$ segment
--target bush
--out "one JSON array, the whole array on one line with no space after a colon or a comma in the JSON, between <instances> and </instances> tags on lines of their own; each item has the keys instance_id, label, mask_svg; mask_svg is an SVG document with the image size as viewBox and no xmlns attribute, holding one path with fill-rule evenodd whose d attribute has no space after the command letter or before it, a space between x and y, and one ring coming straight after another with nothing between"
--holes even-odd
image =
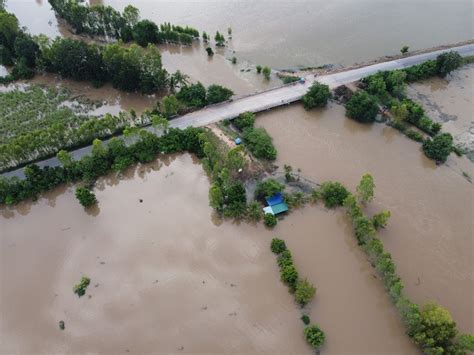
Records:
<instances>
[{"instance_id":1,"label":"bush","mask_svg":"<svg viewBox=\"0 0 474 355\"><path fill-rule=\"evenodd\" d=\"M268 66L264 66L266 67L263 67L262 72L266 79L269 80L271 75L271 70Z\"/></svg>"},{"instance_id":2,"label":"bush","mask_svg":"<svg viewBox=\"0 0 474 355\"><path fill-rule=\"evenodd\" d=\"M264 199L270 197L276 193L281 192L283 191L284 187L285 186L274 179L270 178L266 180L257 182L257 186L255 192L255 198L260 199Z\"/></svg>"},{"instance_id":3,"label":"bush","mask_svg":"<svg viewBox=\"0 0 474 355\"><path fill-rule=\"evenodd\" d=\"M423 142L423 136L420 132L410 129L409 129L405 131L405 135L409 138L415 141L419 142Z\"/></svg>"},{"instance_id":4,"label":"bush","mask_svg":"<svg viewBox=\"0 0 474 355\"><path fill-rule=\"evenodd\" d=\"M297 285L296 283L295 298L296 302L302 306L304 306L311 301L314 296L316 292L316 288L306 279L302 280L298 280Z\"/></svg>"},{"instance_id":5,"label":"bush","mask_svg":"<svg viewBox=\"0 0 474 355\"><path fill-rule=\"evenodd\" d=\"M439 76L444 77L452 71L458 68L462 63L462 57L458 52L454 51L449 51L451 52L443 53L437 56L436 63L437 72Z\"/></svg>"},{"instance_id":6,"label":"bush","mask_svg":"<svg viewBox=\"0 0 474 355\"><path fill-rule=\"evenodd\" d=\"M374 215L372 219L372 222L375 229L385 228L386 225L391 215L390 211L383 211L379 213Z\"/></svg>"},{"instance_id":7,"label":"bush","mask_svg":"<svg viewBox=\"0 0 474 355\"><path fill-rule=\"evenodd\" d=\"M245 128L242 135L244 142L255 157L259 159L274 160L276 159L277 152L272 142L272 139L264 128Z\"/></svg>"},{"instance_id":8,"label":"bush","mask_svg":"<svg viewBox=\"0 0 474 355\"><path fill-rule=\"evenodd\" d=\"M287 266L293 265L293 261L291 252L287 249L286 249L279 254L277 258L277 263L280 268L281 269L282 269Z\"/></svg>"},{"instance_id":9,"label":"bush","mask_svg":"<svg viewBox=\"0 0 474 355\"><path fill-rule=\"evenodd\" d=\"M262 217L263 214L262 207L257 201L252 201L248 206L247 211L247 215L249 220L255 222L259 222Z\"/></svg>"},{"instance_id":10,"label":"bush","mask_svg":"<svg viewBox=\"0 0 474 355\"><path fill-rule=\"evenodd\" d=\"M214 104L229 100L234 94L235 93L231 90L222 86L218 85L210 85L207 90L207 100L208 104Z\"/></svg>"},{"instance_id":11,"label":"bush","mask_svg":"<svg viewBox=\"0 0 474 355\"><path fill-rule=\"evenodd\" d=\"M301 316L301 319L305 325L309 325L310 323L310 317L307 315L305 314Z\"/></svg>"},{"instance_id":12,"label":"bush","mask_svg":"<svg viewBox=\"0 0 474 355\"><path fill-rule=\"evenodd\" d=\"M304 331L305 337L308 343L314 348L318 348L324 344L325 339L325 335L323 331L316 325L313 325L306 327Z\"/></svg>"},{"instance_id":13,"label":"bush","mask_svg":"<svg viewBox=\"0 0 474 355\"><path fill-rule=\"evenodd\" d=\"M79 283L75 285L74 284L73 290L78 296L79 297L83 296L85 293L87 288L90 283L90 278L86 277L81 277L81 279Z\"/></svg>"},{"instance_id":14,"label":"bush","mask_svg":"<svg viewBox=\"0 0 474 355\"><path fill-rule=\"evenodd\" d=\"M287 248L285 242L282 240L277 238L273 238L271 242L271 251L276 254L279 254L286 250L287 250Z\"/></svg>"},{"instance_id":15,"label":"bush","mask_svg":"<svg viewBox=\"0 0 474 355\"><path fill-rule=\"evenodd\" d=\"M364 91L357 91L345 105L346 109L346 115L351 118L363 123L367 123L374 122L378 111L378 106L374 99L368 94Z\"/></svg>"},{"instance_id":16,"label":"bush","mask_svg":"<svg viewBox=\"0 0 474 355\"><path fill-rule=\"evenodd\" d=\"M266 213L264 216L264 223L267 227L271 228L275 227L277 223L277 219L274 215L270 213Z\"/></svg>"},{"instance_id":17,"label":"bush","mask_svg":"<svg viewBox=\"0 0 474 355\"><path fill-rule=\"evenodd\" d=\"M236 117L232 122L238 129L242 130L246 128L251 128L254 126L255 120L255 114L251 112L245 112Z\"/></svg>"},{"instance_id":18,"label":"bush","mask_svg":"<svg viewBox=\"0 0 474 355\"><path fill-rule=\"evenodd\" d=\"M282 268L281 271L281 280L285 283L291 288L289 289L294 289L298 280L298 273L296 269L292 263L291 265L287 265Z\"/></svg>"},{"instance_id":19,"label":"bush","mask_svg":"<svg viewBox=\"0 0 474 355\"><path fill-rule=\"evenodd\" d=\"M93 205L97 202L96 198L93 192L92 192L88 189L84 187L78 187L76 190L75 195L77 199L78 199L82 206L87 207L89 207Z\"/></svg>"},{"instance_id":20,"label":"bush","mask_svg":"<svg viewBox=\"0 0 474 355\"><path fill-rule=\"evenodd\" d=\"M345 198L347 197L349 193L343 185L338 182L333 182L329 181L322 184L320 190L321 195L325 202L325 206L328 208L332 208L338 206L342 206Z\"/></svg>"},{"instance_id":21,"label":"bush","mask_svg":"<svg viewBox=\"0 0 474 355\"><path fill-rule=\"evenodd\" d=\"M435 160L439 162L446 162L447 159L452 150L453 144L453 137L448 133L444 133L434 137L433 139L428 139L424 141L423 146L423 150L426 156L431 159Z\"/></svg>"},{"instance_id":22,"label":"bush","mask_svg":"<svg viewBox=\"0 0 474 355\"><path fill-rule=\"evenodd\" d=\"M256 68L257 73L260 74L262 70L262 66L261 65L257 65Z\"/></svg>"},{"instance_id":23,"label":"bush","mask_svg":"<svg viewBox=\"0 0 474 355\"><path fill-rule=\"evenodd\" d=\"M327 105L328 99L332 96L328 85L322 84L318 82L314 82L309 89L307 93L303 96L302 100L304 108L307 110L318 107L323 107Z\"/></svg>"}]
</instances>

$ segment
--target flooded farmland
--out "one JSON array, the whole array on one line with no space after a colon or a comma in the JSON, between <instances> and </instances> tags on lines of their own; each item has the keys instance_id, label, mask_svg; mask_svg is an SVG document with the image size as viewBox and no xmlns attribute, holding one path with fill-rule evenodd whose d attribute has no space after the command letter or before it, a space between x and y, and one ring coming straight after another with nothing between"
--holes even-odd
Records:
<instances>
[{"instance_id":1,"label":"flooded farmland","mask_svg":"<svg viewBox=\"0 0 474 355\"><path fill-rule=\"evenodd\" d=\"M474 63L463 67L453 72L446 79L434 78L420 82L411 84L408 91L410 96L416 101L421 103L430 117L443 124L443 130L452 134L456 142L467 149L468 153L467 155L470 160L474 161L474 119L473 115L474 95L473 82L474 84Z\"/></svg>"},{"instance_id":2,"label":"flooded farmland","mask_svg":"<svg viewBox=\"0 0 474 355\"><path fill-rule=\"evenodd\" d=\"M423 155L419 144L408 139L389 127L377 124L366 126L344 117L344 107L332 103L327 109L307 112L299 104L258 116L257 124L265 127L273 138L278 152L277 165L290 164L294 169L301 168L303 176L317 182L337 179L354 191L363 173L370 172L374 178L376 186L374 202L369 206L369 213L375 213L383 209L390 210L392 214L388 227L379 234L386 247L392 254L409 296L419 303L434 300L450 310L460 329L465 332L472 332L474 328L474 312L472 301L474 297L473 250L472 238L474 207L474 186L461 175L463 171L474 177L474 166L465 158L460 159L451 154L447 166L437 166Z\"/></svg>"},{"instance_id":3,"label":"flooded farmland","mask_svg":"<svg viewBox=\"0 0 474 355\"><path fill-rule=\"evenodd\" d=\"M112 176L99 181L97 189L98 209L87 214L76 201L70 188L61 188L47 194L35 204L25 203L13 209L2 209L1 235L2 281L2 352L90 352L113 353L129 351L133 353L159 352L224 353L312 353L303 338L301 314L279 277L275 258L268 248L274 233L248 224L214 223L208 203L208 181L200 166L187 155L167 159L129 171L121 181ZM319 289L311 308L311 318L325 328L328 339L323 352L336 355L349 346L356 353L387 351L391 352L416 353L379 281L373 278L373 272L358 249L344 215L316 206L294 214L285 219L276 233L286 239L294 253L297 266ZM85 296L78 298L71 288L84 274L92 279ZM67 328L62 332L57 325L61 319Z\"/></svg>"}]
</instances>

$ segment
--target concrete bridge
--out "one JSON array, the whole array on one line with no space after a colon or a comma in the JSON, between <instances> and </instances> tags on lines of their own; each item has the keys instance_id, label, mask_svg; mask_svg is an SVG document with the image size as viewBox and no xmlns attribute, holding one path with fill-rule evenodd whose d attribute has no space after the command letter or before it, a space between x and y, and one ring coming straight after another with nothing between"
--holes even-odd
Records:
<instances>
[{"instance_id":1,"label":"concrete bridge","mask_svg":"<svg viewBox=\"0 0 474 355\"><path fill-rule=\"evenodd\" d=\"M249 111L256 113L300 100L315 81L326 84L331 88L350 83L380 71L406 68L435 58L443 52L456 51L463 56L474 56L474 43L461 46L415 55L363 67L317 77L311 75L305 76L305 83L297 82L261 92L237 98L231 101L213 105L177 118L170 121L170 127L183 129L190 126L197 127L203 126L223 120L237 117L241 113ZM35 163L39 166L56 166L60 164L56 157ZM71 152L72 156L77 159L91 151L91 147L89 146ZM22 168L3 174L3 176L23 176ZM147 130L153 130L149 126Z\"/></svg>"}]
</instances>

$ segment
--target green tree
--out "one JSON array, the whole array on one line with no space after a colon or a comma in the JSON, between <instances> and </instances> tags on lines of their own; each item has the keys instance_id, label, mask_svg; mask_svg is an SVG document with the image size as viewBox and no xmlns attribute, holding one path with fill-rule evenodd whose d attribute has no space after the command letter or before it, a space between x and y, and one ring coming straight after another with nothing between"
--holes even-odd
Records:
<instances>
[{"instance_id":1,"label":"green tree","mask_svg":"<svg viewBox=\"0 0 474 355\"><path fill-rule=\"evenodd\" d=\"M87 208L97 203L97 200L94 194L88 189L84 187L78 187L76 190L75 195L76 197L83 206Z\"/></svg>"},{"instance_id":2,"label":"green tree","mask_svg":"<svg viewBox=\"0 0 474 355\"><path fill-rule=\"evenodd\" d=\"M277 238L273 238L271 242L271 251L276 254L279 254L286 250L287 250L286 244L285 244L284 240Z\"/></svg>"},{"instance_id":3,"label":"green tree","mask_svg":"<svg viewBox=\"0 0 474 355\"><path fill-rule=\"evenodd\" d=\"M217 46L221 47L224 46L225 40L224 36L218 31L217 30L214 38Z\"/></svg>"},{"instance_id":4,"label":"green tree","mask_svg":"<svg viewBox=\"0 0 474 355\"><path fill-rule=\"evenodd\" d=\"M263 67L262 72L266 79L269 80L271 75L271 68L267 67L269 66L264 66L266 67Z\"/></svg>"},{"instance_id":5,"label":"green tree","mask_svg":"<svg viewBox=\"0 0 474 355\"><path fill-rule=\"evenodd\" d=\"M256 119L255 114L251 112L244 112L232 121L233 125L242 130L246 128L253 127Z\"/></svg>"},{"instance_id":6,"label":"green tree","mask_svg":"<svg viewBox=\"0 0 474 355\"><path fill-rule=\"evenodd\" d=\"M243 169L245 165L245 160L244 151L242 146L238 146L228 151L226 159L226 166L229 170L234 171L238 171L239 169Z\"/></svg>"},{"instance_id":7,"label":"green tree","mask_svg":"<svg viewBox=\"0 0 474 355\"><path fill-rule=\"evenodd\" d=\"M453 138L451 134L447 133L443 133L436 136L432 139L428 139L424 141L423 146L423 150L426 156L431 159L444 163L447 159L453 148Z\"/></svg>"},{"instance_id":8,"label":"green tree","mask_svg":"<svg viewBox=\"0 0 474 355\"><path fill-rule=\"evenodd\" d=\"M176 95L177 99L184 104L189 107L193 107L198 108L204 107L207 103L206 90L202 83L198 82L198 83L190 85L183 86L180 91Z\"/></svg>"},{"instance_id":9,"label":"green tree","mask_svg":"<svg viewBox=\"0 0 474 355\"><path fill-rule=\"evenodd\" d=\"M159 33L158 26L154 22L147 20L141 20L134 26L133 31L133 38L140 46L145 47L149 44L154 44L158 43L159 37Z\"/></svg>"},{"instance_id":10,"label":"green tree","mask_svg":"<svg viewBox=\"0 0 474 355\"><path fill-rule=\"evenodd\" d=\"M57 153L57 157L61 164L65 167L66 167L70 166L73 162L72 155L71 157L70 153L64 150L61 150Z\"/></svg>"},{"instance_id":11,"label":"green tree","mask_svg":"<svg viewBox=\"0 0 474 355\"><path fill-rule=\"evenodd\" d=\"M206 50L209 57L212 57L214 54L214 52L211 47L207 47Z\"/></svg>"},{"instance_id":12,"label":"green tree","mask_svg":"<svg viewBox=\"0 0 474 355\"><path fill-rule=\"evenodd\" d=\"M374 196L375 183L373 178L369 173L365 173L362 177L360 182L358 186L357 187L357 191L359 195L359 199L364 203L368 203L372 201Z\"/></svg>"},{"instance_id":13,"label":"green tree","mask_svg":"<svg viewBox=\"0 0 474 355\"><path fill-rule=\"evenodd\" d=\"M235 93L231 90L222 86L218 85L210 85L207 90L207 102L210 104L214 104L229 100L234 94Z\"/></svg>"},{"instance_id":14,"label":"green tree","mask_svg":"<svg viewBox=\"0 0 474 355\"><path fill-rule=\"evenodd\" d=\"M131 28L135 27L137 24L140 18L139 11L137 8L131 5L127 5L124 9L123 13L123 17L127 25Z\"/></svg>"},{"instance_id":15,"label":"green tree","mask_svg":"<svg viewBox=\"0 0 474 355\"><path fill-rule=\"evenodd\" d=\"M236 64L237 63L237 59L235 56L231 58L233 59L231 60L232 64Z\"/></svg>"},{"instance_id":16,"label":"green tree","mask_svg":"<svg viewBox=\"0 0 474 355\"><path fill-rule=\"evenodd\" d=\"M271 228L275 227L277 223L277 219L274 215L270 213L266 213L265 215L264 213L264 223L267 227Z\"/></svg>"},{"instance_id":17,"label":"green tree","mask_svg":"<svg viewBox=\"0 0 474 355\"><path fill-rule=\"evenodd\" d=\"M368 94L364 91L357 91L349 100L345 105L346 109L346 115L351 118L363 123L368 123L374 121L379 110L376 101Z\"/></svg>"},{"instance_id":18,"label":"green tree","mask_svg":"<svg viewBox=\"0 0 474 355\"><path fill-rule=\"evenodd\" d=\"M329 86L315 81L311 86L308 91L303 97L302 100L304 108L307 110L317 107L323 107L327 105L328 100L331 96L331 93L329 89Z\"/></svg>"},{"instance_id":19,"label":"green tree","mask_svg":"<svg viewBox=\"0 0 474 355\"><path fill-rule=\"evenodd\" d=\"M179 70L178 70L170 76L169 81L169 85L171 92L174 92L176 88L181 88L189 84L189 76L183 73Z\"/></svg>"},{"instance_id":20,"label":"green tree","mask_svg":"<svg viewBox=\"0 0 474 355\"><path fill-rule=\"evenodd\" d=\"M257 65L256 68L257 73L260 74L262 70L262 66L261 65Z\"/></svg>"},{"instance_id":21,"label":"green tree","mask_svg":"<svg viewBox=\"0 0 474 355\"><path fill-rule=\"evenodd\" d=\"M165 116L169 118L175 116L178 112L179 108L179 104L177 98L173 95L168 95L170 96L165 96L162 101L163 105L163 112Z\"/></svg>"},{"instance_id":22,"label":"green tree","mask_svg":"<svg viewBox=\"0 0 474 355\"><path fill-rule=\"evenodd\" d=\"M304 329L304 334L307 341L314 349L321 347L324 343L325 339L325 335L323 331L316 325L310 325Z\"/></svg>"},{"instance_id":23,"label":"green tree","mask_svg":"<svg viewBox=\"0 0 474 355\"><path fill-rule=\"evenodd\" d=\"M406 54L408 52L409 48L409 46L405 45L401 48L400 52L403 54Z\"/></svg>"},{"instance_id":24,"label":"green tree","mask_svg":"<svg viewBox=\"0 0 474 355\"><path fill-rule=\"evenodd\" d=\"M166 134L168 130L169 125L169 121L164 117L159 115L152 115L151 118L152 127L154 128L155 132L159 130L161 130Z\"/></svg>"},{"instance_id":25,"label":"green tree","mask_svg":"<svg viewBox=\"0 0 474 355\"><path fill-rule=\"evenodd\" d=\"M18 58L24 58L28 67L34 67L36 63L36 59L39 53L39 47L37 43L28 35L24 34L21 34L16 37L14 44L14 48L15 54Z\"/></svg>"},{"instance_id":26,"label":"green tree","mask_svg":"<svg viewBox=\"0 0 474 355\"><path fill-rule=\"evenodd\" d=\"M401 122L405 121L409 116L409 112L406 104L401 103L397 103L397 104L392 106L391 109L396 121Z\"/></svg>"},{"instance_id":27,"label":"green tree","mask_svg":"<svg viewBox=\"0 0 474 355\"><path fill-rule=\"evenodd\" d=\"M454 51L450 51L450 52L439 54L436 60L436 64L437 72L439 76L444 77L454 70L458 68L462 63L462 58L458 52Z\"/></svg>"},{"instance_id":28,"label":"green tree","mask_svg":"<svg viewBox=\"0 0 474 355\"><path fill-rule=\"evenodd\" d=\"M320 193L325 202L325 206L328 208L333 208L338 206L342 206L345 199L349 193L343 185L338 182L327 181L323 183L320 188Z\"/></svg>"},{"instance_id":29,"label":"green tree","mask_svg":"<svg viewBox=\"0 0 474 355\"><path fill-rule=\"evenodd\" d=\"M284 185L272 178L266 179L268 180L258 182L257 185L255 192L255 197L258 199L262 199L267 198L275 194L275 193L282 192L284 188Z\"/></svg>"},{"instance_id":30,"label":"green tree","mask_svg":"<svg viewBox=\"0 0 474 355\"><path fill-rule=\"evenodd\" d=\"M212 184L209 190L209 202L211 207L218 211L222 211L224 202L224 197L221 189L220 186L214 183L215 184Z\"/></svg>"},{"instance_id":31,"label":"green tree","mask_svg":"<svg viewBox=\"0 0 474 355\"><path fill-rule=\"evenodd\" d=\"M247 212L249 220L253 222L257 222L261 219L263 214L262 207L258 201L252 201L248 206Z\"/></svg>"},{"instance_id":32,"label":"green tree","mask_svg":"<svg viewBox=\"0 0 474 355\"><path fill-rule=\"evenodd\" d=\"M258 159L275 160L277 155L277 152L272 142L272 138L270 136L264 128L246 128L243 132L242 137L246 145L253 155Z\"/></svg>"},{"instance_id":33,"label":"green tree","mask_svg":"<svg viewBox=\"0 0 474 355\"><path fill-rule=\"evenodd\" d=\"M281 270L281 280L285 283L291 288L289 289L294 289L298 280L298 273L296 269L293 264L292 264L284 266Z\"/></svg>"},{"instance_id":34,"label":"green tree","mask_svg":"<svg viewBox=\"0 0 474 355\"><path fill-rule=\"evenodd\" d=\"M79 283L75 285L74 284L73 290L78 296L79 297L83 296L85 294L86 290L90 283L90 278L86 277L81 277L81 279Z\"/></svg>"},{"instance_id":35,"label":"green tree","mask_svg":"<svg viewBox=\"0 0 474 355\"><path fill-rule=\"evenodd\" d=\"M391 215L390 211L383 211L379 213L374 215L372 219L372 222L375 229L385 228L386 225Z\"/></svg>"},{"instance_id":36,"label":"green tree","mask_svg":"<svg viewBox=\"0 0 474 355\"><path fill-rule=\"evenodd\" d=\"M376 74L366 79L368 80L367 92L371 94L381 98L385 98L387 95L387 90L386 86L385 81L382 75Z\"/></svg>"},{"instance_id":37,"label":"green tree","mask_svg":"<svg viewBox=\"0 0 474 355\"><path fill-rule=\"evenodd\" d=\"M405 71L401 70L391 70L388 74L385 80L386 86L388 91L394 96L398 98L403 98L405 95L406 84L405 80L407 75Z\"/></svg>"},{"instance_id":38,"label":"green tree","mask_svg":"<svg viewBox=\"0 0 474 355\"><path fill-rule=\"evenodd\" d=\"M306 279L302 280L298 280L296 284L295 297L296 302L302 306L304 306L311 301L314 296L316 292L316 288Z\"/></svg>"},{"instance_id":39,"label":"green tree","mask_svg":"<svg viewBox=\"0 0 474 355\"><path fill-rule=\"evenodd\" d=\"M16 38L20 31L18 22L17 17L5 11L0 11L0 45L3 45L11 51L13 51L14 43Z\"/></svg>"}]
</instances>

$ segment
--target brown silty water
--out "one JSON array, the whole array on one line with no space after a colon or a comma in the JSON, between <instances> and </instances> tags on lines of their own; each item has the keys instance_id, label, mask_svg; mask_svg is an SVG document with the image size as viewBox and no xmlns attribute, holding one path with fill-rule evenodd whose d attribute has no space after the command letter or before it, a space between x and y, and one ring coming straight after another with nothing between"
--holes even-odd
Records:
<instances>
[{"instance_id":1,"label":"brown silty water","mask_svg":"<svg viewBox=\"0 0 474 355\"><path fill-rule=\"evenodd\" d=\"M443 124L443 130L452 134L456 142L460 144L469 151L468 158L474 161L474 117L473 113L474 95L473 87L474 79L474 64L469 64L453 72L444 79L438 78L433 78L420 82L411 84L408 88L408 94L416 101L421 103L425 109L429 117Z\"/></svg>"},{"instance_id":2,"label":"brown silty water","mask_svg":"<svg viewBox=\"0 0 474 355\"><path fill-rule=\"evenodd\" d=\"M301 312L280 280L275 256L269 250L270 239L276 235L283 237L291 248L299 271L319 288L309 310L312 320L323 327L328 338L322 352L335 354L416 353L382 287L358 249L344 215L316 206L295 212L283 220L274 232L243 223L217 222L208 206L208 181L200 166L187 155L168 158L128 171L121 180L112 175L100 180L95 190L99 203L98 208L86 213L76 200L71 187L63 187L46 194L39 201L1 210L1 276L2 282L0 351L6 353L56 353L60 352L137 353L287 353L310 354L311 350L304 340ZM79 298L73 293L72 287L84 274L92 279L85 296ZM65 330L61 331L58 325L59 320L65 321Z\"/></svg>"},{"instance_id":3,"label":"brown silty water","mask_svg":"<svg viewBox=\"0 0 474 355\"><path fill-rule=\"evenodd\" d=\"M365 126L345 117L344 107L331 103L328 108L307 112L299 104L260 115L256 125L265 127L274 140L278 152L277 165L290 164L294 169L301 168L303 176L317 182L332 180L340 181L354 191L363 173L369 172L373 175L376 185L375 200L368 207L369 214L382 210L390 210L392 215L387 228L379 233L388 251L392 253L408 294L415 302L422 303L432 299L450 310L461 331L473 333L474 327L474 311L472 302L474 298L473 251L473 230L474 200L473 185L462 175L462 171L474 177L473 165L465 158L460 159L451 154L447 165L437 166L423 155L419 144L408 139L389 127L379 124ZM319 234L317 227L314 234Z\"/></svg>"}]
</instances>

